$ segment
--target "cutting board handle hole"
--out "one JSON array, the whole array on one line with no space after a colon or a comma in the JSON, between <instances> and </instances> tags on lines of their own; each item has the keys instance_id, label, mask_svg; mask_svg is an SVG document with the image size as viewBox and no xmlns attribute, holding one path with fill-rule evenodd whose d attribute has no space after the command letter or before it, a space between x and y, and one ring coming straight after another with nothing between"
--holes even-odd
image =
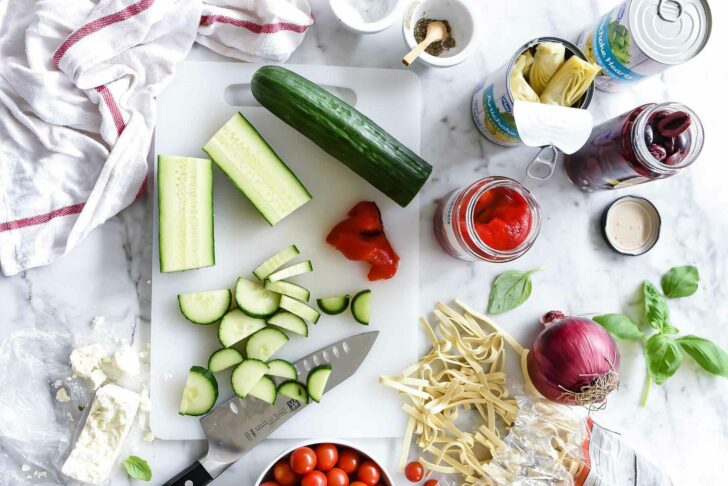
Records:
<instances>
[{"instance_id":1,"label":"cutting board handle hole","mask_svg":"<svg viewBox=\"0 0 728 486\"><path fill-rule=\"evenodd\" d=\"M250 84L240 83L242 84L233 84L226 87L223 94L225 101L230 105L238 107L259 107L261 106L254 97L252 93ZM357 96L355 92L349 88L325 85L321 86L353 107L357 105Z\"/></svg>"}]
</instances>

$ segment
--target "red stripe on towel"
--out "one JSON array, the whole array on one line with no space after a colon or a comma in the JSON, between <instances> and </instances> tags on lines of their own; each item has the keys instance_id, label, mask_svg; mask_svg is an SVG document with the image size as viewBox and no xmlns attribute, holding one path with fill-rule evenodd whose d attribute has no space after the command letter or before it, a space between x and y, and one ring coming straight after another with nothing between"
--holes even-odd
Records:
<instances>
[{"instance_id":1,"label":"red stripe on towel","mask_svg":"<svg viewBox=\"0 0 728 486\"><path fill-rule=\"evenodd\" d=\"M123 21L140 13L152 6L155 0L141 0L115 13L102 17L91 22L74 31L59 47L55 52L53 56L53 63L57 68L61 59L70 48L76 43L85 37L97 31L116 23Z\"/></svg>"},{"instance_id":2,"label":"red stripe on towel","mask_svg":"<svg viewBox=\"0 0 728 486\"><path fill-rule=\"evenodd\" d=\"M214 23L222 23L244 28L257 34L270 34L282 31L290 31L298 33L303 33L311 26L284 22L267 24L257 24L250 21L222 15L202 15L200 22L200 26L209 26Z\"/></svg>"},{"instance_id":3,"label":"red stripe on towel","mask_svg":"<svg viewBox=\"0 0 728 486\"><path fill-rule=\"evenodd\" d=\"M117 103L109 89L104 85L95 88L102 98L107 106L112 116L115 126L116 126L118 135L121 135L125 127L125 122Z\"/></svg>"}]
</instances>

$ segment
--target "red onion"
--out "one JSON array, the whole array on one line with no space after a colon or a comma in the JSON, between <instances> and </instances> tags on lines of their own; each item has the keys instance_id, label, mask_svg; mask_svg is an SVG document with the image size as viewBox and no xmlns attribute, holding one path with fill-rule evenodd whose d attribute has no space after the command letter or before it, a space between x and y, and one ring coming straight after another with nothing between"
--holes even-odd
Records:
<instances>
[{"instance_id":1,"label":"red onion","mask_svg":"<svg viewBox=\"0 0 728 486\"><path fill-rule=\"evenodd\" d=\"M615 390L619 384L619 373L620 355L615 342L605 329L590 319L575 317L565 317L561 312L553 311L546 314L541 321L547 326L536 339L527 358L527 365L529 376L535 387L545 398L558 403L570 405L603 405L609 393Z\"/></svg>"}]
</instances>

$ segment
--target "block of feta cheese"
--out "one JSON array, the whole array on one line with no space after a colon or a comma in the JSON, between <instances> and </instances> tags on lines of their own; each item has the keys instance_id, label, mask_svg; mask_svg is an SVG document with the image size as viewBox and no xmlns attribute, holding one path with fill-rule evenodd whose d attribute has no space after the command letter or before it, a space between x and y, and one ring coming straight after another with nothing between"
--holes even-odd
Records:
<instances>
[{"instance_id":1,"label":"block of feta cheese","mask_svg":"<svg viewBox=\"0 0 728 486\"><path fill-rule=\"evenodd\" d=\"M66 475L77 480L93 484L98 484L104 481L109 475L120 453L125 438L134 421L140 402L139 394L114 384L107 384L98 390L95 397L83 428L73 449L62 467L62 472Z\"/></svg>"},{"instance_id":2,"label":"block of feta cheese","mask_svg":"<svg viewBox=\"0 0 728 486\"><path fill-rule=\"evenodd\" d=\"M70 363L73 370L77 375L90 380L92 382L95 389L105 382L107 378L106 374L100 368L102 360L106 357L106 352L104 348L101 344L96 343L91 345L86 346L73 350L70 356Z\"/></svg>"}]
</instances>

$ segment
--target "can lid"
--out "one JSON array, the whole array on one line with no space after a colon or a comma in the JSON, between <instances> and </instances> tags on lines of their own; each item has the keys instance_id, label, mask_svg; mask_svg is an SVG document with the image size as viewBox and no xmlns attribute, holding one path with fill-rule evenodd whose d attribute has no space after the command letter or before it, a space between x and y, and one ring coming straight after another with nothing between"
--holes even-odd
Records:
<instances>
[{"instance_id":1,"label":"can lid","mask_svg":"<svg viewBox=\"0 0 728 486\"><path fill-rule=\"evenodd\" d=\"M630 28L639 48L652 59L660 63L673 65L682 63L695 57L705 46L711 33L712 19L710 8L706 0L633 0L630 9Z\"/></svg>"},{"instance_id":2,"label":"can lid","mask_svg":"<svg viewBox=\"0 0 728 486\"><path fill-rule=\"evenodd\" d=\"M605 209L602 219L602 228L605 239L612 248L619 253L634 256L641 255L651 250L660 238L661 217L656 207L648 199L632 196L626 196L616 200Z\"/></svg>"}]
</instances>

